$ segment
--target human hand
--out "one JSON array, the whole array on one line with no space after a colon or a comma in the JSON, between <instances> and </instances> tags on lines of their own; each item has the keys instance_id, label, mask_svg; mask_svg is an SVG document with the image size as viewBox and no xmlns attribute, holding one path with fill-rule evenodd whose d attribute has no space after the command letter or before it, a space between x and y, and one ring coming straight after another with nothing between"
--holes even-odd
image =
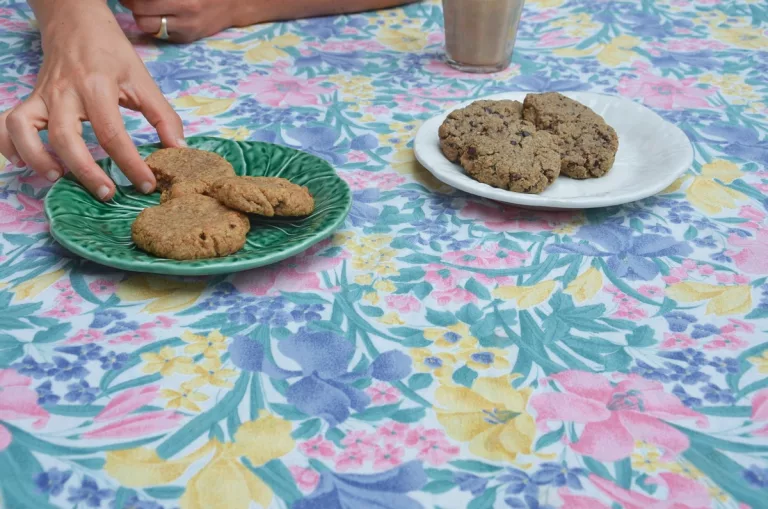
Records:
<instances>
[{"instance_id":1,"label":"human hand","mask_svg":"<svg viewBox=\"0 0 768 509\"><path fill-rule=\"evenodd\" d=\"M132 183L144 193L152 192L157 184L154 176L139 154L125 128L118 105L141 112L156 129L164 146L178 146L183 144L183 126L179 117L166 100L123 33L103 0L56 0L55 3L32 2L41 28L44 58L34 91L22 103L0 115L0 152L19 167L26 164L37 173L51 181L56 181L65 172L59 162L47 152L37 132L48 129L50 144L56 154L90 192L102 200L110 199L114 192L114 183L93 160L82 137L82 121L90 121L100 144Z\"/></svg>"},{"instance_id":2,"label":"human hand","mask_svg":"<svg viewBox=\"0 0 768 509\"><path fill-rule=\"evenodd\" d=\"M239 27L251 25L263 21L258 16L257 2L253 0L218 0L214 1L200 0L120 0L121 4L132 11L136 23L141 30L150 35L156 34L160 31L162 17L166 17L170 41L185 43L192 42L235 26Z\"/></svg>"}]
</instances>

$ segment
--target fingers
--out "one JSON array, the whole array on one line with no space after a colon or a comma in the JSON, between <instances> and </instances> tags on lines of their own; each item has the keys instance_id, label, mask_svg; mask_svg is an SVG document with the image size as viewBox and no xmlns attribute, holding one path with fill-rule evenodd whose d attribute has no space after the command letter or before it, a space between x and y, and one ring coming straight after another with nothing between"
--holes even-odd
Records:
<instances>
[{"instance_id":1,"label":"fingers","mask_svg":"<svg viewBox=\"0 0 768 509\"><path fill-rule=\"evenodd\" d=\"M82 127L81 120L85 115L84 108L73 95L63 95L56 102L50 114L49 127L49 142L58 155L77 178L92 194L102 200L110 199L114 192L114 183L94 161L82 137Z\"/></svg>"},{"instance_id":2,"label":"fingers","mask_svg":"<svg viewBox=\"0 0 768 509\"><path fill-rule=\"evenodd\" d=\"M5 123L11 141L17 152L18 156L22 160L37 173L52 182L58 180L65 171L45 148L39 135L38 131L45 128L48 118L48 113L45 103L37 96L33 96L14 109L7 117ZM4 147L6 142L0 142Z\"/></svg>"},{"instance_id":3,"label":"fingers","mask_svg":"<svg viewBox=\"0 0 768 509\"><path fill-rule=\"evenodd\" d=\"M179 147L186 146L184 139L184 128L181 118L171 106L155 83L148 77L147 82L141 88L138 108L147 120L156 130L164 147Z\"/></svg>"},{"instance_id":4,"label":"fingers","mask_svg":"<svg viewBox=\"0 0 768 509\"><path fill-rule=\"evenodd\" d=\"M172 16L166 14L156 16L142 16L134 14L134 19L138 27L147 34L154 36L160 29L162 16L167 17L167 28L170 42L183 43L193 42L199 38L199 31L194 22L194 18Z\"/></svg>"},{"instance_id":5,"label":"fingers","mask_svg":"<svg viewBox=\"0 0 768 509\"><path fill-rule=\"evenodd\" d=\"M85 112L92 125L95 134L101 146L114 161L129 180L141 191L146 194L153 191L156 184L155 177L138 152L130 137L127 133L118 106L118 92L105 84L100 84L91 88L90 93L83 95Z\"/></svg>"},{"instance_id":6,"label":"fingers","mask_svg":"<svg viewBox=\"0 0 768 509\"><path fill-rule=\"evenodd\" d=\"M11 139L10 134L6 125L7 116L13 111L11 109L0 114L0 153L8 159L15 167L23 167L25 164L18 153Z\"/></svg>"}]
</instances>

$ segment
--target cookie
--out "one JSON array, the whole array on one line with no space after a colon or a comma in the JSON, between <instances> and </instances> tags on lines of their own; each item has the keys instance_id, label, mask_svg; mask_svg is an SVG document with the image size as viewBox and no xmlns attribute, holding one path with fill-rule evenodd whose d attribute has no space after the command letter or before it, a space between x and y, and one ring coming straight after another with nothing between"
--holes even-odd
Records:
<instances>
[{"instance_id":1,"label":"cookie","mask_svg":"<svg viewBox=\"0 0 768 509\"><path fill-rule=\"evenodd\" d=\"M196 180L210 184L218 179L235 175L233 167L227 160L215 153L191 148L166 148L155 151L146 158L146 162L155 175L160 191L165 190L175 183L188 180Z\"/></svg>"},{"instance_id":2,"label":"cookie","mask_svg":"<svg viewBox=\"0 0 768 509\"><path fill-rule=\"evenodd\" d=\"M314 200L306 187L299 186L283 178L271 177L255 177L246 176L225 178L218 180L213 184L207 194L215 198L228 207L244 212L267 216L308 216L314 209Z\"/></svg>"},{"instance_id":3,"label":"cookie","mask_svg":"<svg viewBox=\"0 0 768 509\"><path fill-rule=\"evenodd\" d=\"M596 178L605 175L613 165L618 148L618 137L614 129L607 124L602 117L584 105L557 92L527 95L523 104L523 118L534 124L537 129L546 130L557 138L561 155L561 174L576 179Z\"/></svg>"},{"instance_id":4,"label":"cookie","mask_svg":"<svg viewBox=\"0 0 768 509\"><path fill-rule=\"evenodd\" d=\"M560 173L561 164L558 143L554 136L544 131L537 131L533 125L527 122L511 123L505 136L476 135L467 139L466 148L460 161L469 176L479 181L495 187L516 192L536 194L540 193L553 183Z\"/></svg>"},{"instance_id":5,"label":"cookie","mask_svg":"<svg viewBox=\"0 0 768 509\"><path fill-rule=\"evenodd\" d=\"M160 203L164 203L169 200L189 195L196 194L205 195L208 191L211 185L206 182L198 180L182 180L163 190L161 194Z\"/></svg>"},{"instance_id":6,"label":"cookie","mask_svg":"<svg viewBox=\"0 0 768 509\"><path fill-rule=\"evenodd\" d=\"M439 128L440 147L443 153L450 161L456 162L460 160L469 137L477 135L502 136L508 131L510 123L519 122L522 118L523 105L519 101L503 100L498 101L488 100L478 100L464 108L451 112Z\"/></svg>"},{"instance_id":7,"label":"cookie","mask_svg":"<svg viewBox=\"0 0 768 509\"><path fill-rule=\"evenodd\" d=\"M250 224L247 216L224 206L215 199L200 195L194 194L177 198L160 205L144 209L137 217L132 226L132 239L140 249L158 257L180 260L187 260L220 257L229 255L241 249L245 243Z\"/></svg>"}]
</instances>

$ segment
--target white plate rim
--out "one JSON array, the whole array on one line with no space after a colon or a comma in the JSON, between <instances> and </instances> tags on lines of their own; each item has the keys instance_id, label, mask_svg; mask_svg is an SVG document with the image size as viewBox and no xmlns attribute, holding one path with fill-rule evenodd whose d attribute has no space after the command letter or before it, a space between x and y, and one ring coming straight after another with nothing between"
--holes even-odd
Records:
<instances>
[{"instance_id":1,"label":"white plate rim","mask_svg":"<svg viewBox=\"0 0 768 509\"><path fill-rule=\"evenodd\" d=\"M693 147L688 137L680 128L666 120L652 110L641 104L620 96L593 92L569 92L563 91L562 94L575 100L586 100L590 97L616 102L631 110L640 111L648 118L664 127L660 132L664 132L665 144L677 144L681 153L681 162L664 174L663 178L649 179L646 186L639 188L602 196L587 196L579 198L559 198L546 196L546 192L537 195L513 192L493 187L476 181L465 175L461 167L447 160L439 148L438 128L450 112L468 105L479 100L517 100L522 102L528 92L507 92L480 97L463 102L430 118L421 125L414 140L414 151L417 161L441 182L467 193L506 203L534 208L559 209L582 209L621 205L640 200L657 194L668 187L691 167L694 159Z\"/></svg>"}]
</instances>

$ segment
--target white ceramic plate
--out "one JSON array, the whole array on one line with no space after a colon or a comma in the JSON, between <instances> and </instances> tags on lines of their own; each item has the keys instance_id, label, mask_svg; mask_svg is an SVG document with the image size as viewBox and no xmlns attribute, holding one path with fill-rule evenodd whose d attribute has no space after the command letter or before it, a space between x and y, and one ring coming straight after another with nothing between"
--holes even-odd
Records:
<instances>
[{"instance_id":1,"label":"white ceramic plate","mask_svg":"<svg viewBox=\"0 0 768 509\"><path fill-rule=\"evenodd\" d=\"M687 136L677 127L642 105L621 97L585 92L567 92L563 94L591 108L616 130L619 140L619 148L613 168L606 176L597 179L575 180L563 176L558 178L554 184L538 195L513 192L492 187L468 177L460 166L450 162L440 151L438 129L449 113L445 112L425 122L418 131L414 145L416 158L439 180L460 190L494 200L527 207L557 209L580 209L618 205L642 199L662 191L689 168L693 161L693 151ZM506 99L523 101L527 93L512 92L482 98L495 100ZM470 101L456 108L466 106Z\"/></svg>"}]
</instances>

